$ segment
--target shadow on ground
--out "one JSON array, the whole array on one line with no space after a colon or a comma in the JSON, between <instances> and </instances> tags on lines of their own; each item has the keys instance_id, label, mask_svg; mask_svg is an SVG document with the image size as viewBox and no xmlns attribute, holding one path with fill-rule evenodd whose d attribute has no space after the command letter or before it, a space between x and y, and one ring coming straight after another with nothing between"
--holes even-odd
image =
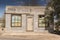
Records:
<instances>
[{"instance_id":1,"label":"shadow on ground","mask_svg":"<svg viewBox=\"0 0 60 40\"><path fill-rule=\"evenodd\" d=\"M56 31L52 32L48 32L52 34L60 35L60 31Z\"/></svg>"}]
</instances>

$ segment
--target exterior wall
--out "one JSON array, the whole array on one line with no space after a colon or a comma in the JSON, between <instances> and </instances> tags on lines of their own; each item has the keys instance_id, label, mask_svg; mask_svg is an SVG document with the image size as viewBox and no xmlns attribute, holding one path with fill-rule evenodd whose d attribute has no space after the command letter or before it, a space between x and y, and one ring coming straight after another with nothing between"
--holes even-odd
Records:
<instances>
[{"instance_id":1,"label":"exterior wall","mask_svg":"<svg viewBox=\"0 0 60 40\"><path fill-rule=\"evenodd\" d=\"M35 12L34 15L34 32L44 32L45 30L45 28L39 28L38 25L38 15L45 15L44 12L41 12L41 14L37 12Z\"/></svg>"},{"instance_id":2,"label":"exterior wall","mask_svg":"<svg viewBox=\"0 0 60 40\"><path fill-rule=\"evenodd\" d=\"M38 14L34 14L34 31L37 32L38 30Z\"/></svg>"},{"instance_id":3,"label":"exterior wall","mask_svg":"<svg viewBox=\"0 0 60 40\"><path fill-rule=\"evenodd\" d=\"M38 14L42 14L40 15L44 14L45 8L44 6L34 6L36 7L32 6L6 6L6 13L10 14L9 13L14 14L18 13L16 14L34 14L36 12Z\"/></svg>"},{"instance_id":4,"label":"exterior wall","mask_svg":"<svg viewBox=\"0 0 60 40\"><path fill-rule=\"evenodd\" d=\"M26 16L29 14L34 15L33 17L34 21L33 19L34 22L33 27L34 32L39 32L44 31L44 28L38 28L38 15L44 15L45 7L27 7L21 6L23 7L17 6L18 7L14 6L7 6L6 8L5 21L6 21L5 25L6 29L5 27L6 32L26 32L27 24L27 20L26 22L27 18ZM21 28L19 27L20 28L16 27L11 27L11 14L22 14L22 27ZM10 9L8 8L14 8L14 10ZM12 11L11 12L11 10L12 10Z\"/></svg>"},{"instance_id":5,"label":"exterior wall","mask_svg":"<svg viewBox=\"0 0 60 40\"><path fill-rule=\"evenodd\" d=\"M26 24L27 26L26 19L26 15L24 14L22 14L22 27L24 28L22 28L25 33L26 31Z\"/></svg>"},{"instance_id":6,"label":"exterior wall","mask_svg":"<svg viewBox=\"0 0 60 40\"><path fill-rule=\"evenodd\" d=\"M26 30L26 15L23 14L22 17L22 27L11 27L11 14L5 14L5 32L25 32Z\"/></svg>"},{"instance_id":7,"label":"exterior wall","mask_svg":"<svg viewBox=\"0 0 60 40\"><path fill-rule=\"evenodd\" d=\"M5 31L9 32L11 29L11 14L6 14L5 17L5 28L6 26Z\"/></svg>"}]
</instances>

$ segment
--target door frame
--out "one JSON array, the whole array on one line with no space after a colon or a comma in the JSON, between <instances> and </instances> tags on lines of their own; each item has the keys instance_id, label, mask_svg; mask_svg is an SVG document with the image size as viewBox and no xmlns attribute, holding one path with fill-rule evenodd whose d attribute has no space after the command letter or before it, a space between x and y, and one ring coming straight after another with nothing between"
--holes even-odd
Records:
<instances>
[{"instance_id":1,"label":"door frame","mask_svg":"<svg viewBox=\"0 0 60 40\"><path fill-rule=\"evenodd\" d=\"M26 16L26 32L33 32L34 31L34 15L28 14ZM28 28L27 23L27 18L28 20L27 16L33 16L30 18L33 18L32 22L33 20L33 27L32 28L33 30L27 30L27 26Z\"/></svg>"}]
</instances>

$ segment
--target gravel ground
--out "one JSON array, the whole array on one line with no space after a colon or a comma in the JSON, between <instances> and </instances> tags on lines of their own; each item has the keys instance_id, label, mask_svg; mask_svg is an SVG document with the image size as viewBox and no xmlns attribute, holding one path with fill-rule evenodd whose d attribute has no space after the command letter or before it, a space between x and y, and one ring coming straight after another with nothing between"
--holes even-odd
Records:
<instances>
[{"instance_id":1,"label":"gravel ground","mask_svg":"<svg viewBox=\"0 0 60 40\"><path fill-rule=\"evenodd\" d=\"M0 40L60 40L60 35L52 34L53 35L46 34L48 35L30 35L26 36L28 35L23 36L19 35L20 36L13 35L15 36L0 36Z\"/></svg>"}]
</instances>

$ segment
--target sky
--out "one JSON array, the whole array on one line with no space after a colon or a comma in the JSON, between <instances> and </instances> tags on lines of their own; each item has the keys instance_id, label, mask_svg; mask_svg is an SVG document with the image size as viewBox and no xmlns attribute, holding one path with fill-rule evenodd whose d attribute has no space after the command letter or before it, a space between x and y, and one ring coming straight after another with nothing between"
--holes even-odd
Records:
<instances>
[{"instance_id":1,"label":"sky","mask_svg":"<svg viewBox=\"0 0 60 40\"><path fill-rule=\"evenodd\" d=\"M2 17L3 16L5 11L5 7L8 5L10 5L13 6L11 5L16 6L46 6L48 2L48 0L0 0L0 17Z\"/></svg>"}]
</instances>

